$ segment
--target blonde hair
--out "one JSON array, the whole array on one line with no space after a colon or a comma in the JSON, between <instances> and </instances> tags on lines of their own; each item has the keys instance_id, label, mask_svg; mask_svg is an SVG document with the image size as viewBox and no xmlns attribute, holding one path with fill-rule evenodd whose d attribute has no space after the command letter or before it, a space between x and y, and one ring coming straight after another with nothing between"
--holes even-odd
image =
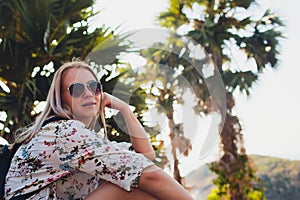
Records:
<instances>
[{"instance_id":1,"label":"blonde hair","mask_svg":"<svg viewBox=\"0 0 300 200\"><path fill-rule=\"evenodd\" d=\"M81 61L73 61L69 62L63 64L55 73L50 87L46 101L46 104L44 109L37 118L34 123L28 126L30 127L26 127L17 131L15 137L15 143L26 143L30 141L38 132L42 126L43 122L48 118L52 116L57 116L68 119L74 119L70 108L62 104L61 93L62 79L65 71L72 68L81 68L86 69L92 73L97 81L97 77L96 75L89 65ZM88 128L93 128L97 120L97 117L94 117Z\"/></svg>"}]
</instances>

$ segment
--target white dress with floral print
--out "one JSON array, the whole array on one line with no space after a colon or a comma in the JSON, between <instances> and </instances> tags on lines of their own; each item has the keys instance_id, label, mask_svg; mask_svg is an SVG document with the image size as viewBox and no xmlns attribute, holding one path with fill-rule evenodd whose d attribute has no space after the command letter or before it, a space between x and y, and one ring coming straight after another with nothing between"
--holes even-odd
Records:
<instances>
[{"instance_id":1,"label":"white dress with floral print","mask_svg":"<svg viewBox=\"0 0 300 200\"><path fill-rule=\"evenodd\" d=\"M85 128L85 126L82 122L74 120L62 120L50 123L42 128L40 132L27 144L21 146L13 157L9 171L6 178L5 193L7 199L16 196L39 190L39 192L30 197L30 199L82 199L99 186L103 181L108 181L117 185L129 191L133 188L138 186L138 180L142 170L154 164L142 155L129 150L130 143L117 143L104 140L103 134L96 133Z\"/></svg>"}]
</instances>

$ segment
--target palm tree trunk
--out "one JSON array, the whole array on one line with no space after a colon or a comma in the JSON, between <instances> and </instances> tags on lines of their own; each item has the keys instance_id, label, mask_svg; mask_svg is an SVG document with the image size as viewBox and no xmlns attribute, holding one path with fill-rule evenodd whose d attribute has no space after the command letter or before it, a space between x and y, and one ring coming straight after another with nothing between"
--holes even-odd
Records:
<instances>
[{"instance_id":1,"label":"palm tree trunk","mask_svg":"<svg viewBox=\"0 0 300 200\"><path fill-rule=\"evenodd\" d=\"M231 200L238 200L245 199L245 198L244 188L241 187L245 184L246 184L244 179L241 177L240 181L236 179L238 173L244 169L245 167L245 163L241 162L237 147L235 143L239 143L238 139L237 138L241 137L239 132L234 131L234 126L237 118L233 116L228 113L226 117L226 118L223 130L221 134L221 143L223 147L223 150L224 154L221 158L219 162L223 169L226 173L226 179L229 180L229 188L228 192Z\"/></svg>"},{"instance_id":2,"label":"palm tree trunk","mask_svg":"<svg viewBox=\"0 0 300 200\"><path fill-rule=\"evenodd\" d=\"M219 175L219 179L223 181L217 185L221 188L226 188L227 195L231 200L235 200L248 199L247 194L252 187L253 174L254 172L243 145L243 136L241 132L242 130L238 118L232 114L232 108L234 105L234 100L231 94L227 93L227 113L225 119L223 128L221 134L221 138L222 150L223 154L219 160L212 163L211 169Z\"/></svg>"},{"instance_id":3,"label":"palm tree trunk","mask_svg":"<svg viewBox=\"0 0 300 200\"><path fill-rule=\"evenodd\" d=\"M174 179L179 183L182 184L182 178L180 174L180 171L178 165L179 165L179 161L177 158L177 147L174 141L174 139L178 134L176 129L175 126L174 118L173 117L173 106L171 106L172 108L168 111L167 116L169 125L170 133L170 137L172 150L171 150L174 164L173 169L173 175Z\"/></svg>"}]
</instances>

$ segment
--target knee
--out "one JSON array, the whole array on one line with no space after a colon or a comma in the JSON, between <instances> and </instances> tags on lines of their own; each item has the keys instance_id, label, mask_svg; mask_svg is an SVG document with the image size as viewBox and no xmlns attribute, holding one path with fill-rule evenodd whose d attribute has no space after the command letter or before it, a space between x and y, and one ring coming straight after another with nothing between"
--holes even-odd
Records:
<instances>
[{"instance_id":1,"label":"knee","mask_svg":"<svg viewBox=\"0 0 300 200\"><path fill-rule=\"evenodd\" d=\"M165 178L165 172L160 168L156 166L151 166L143 171L141 176L140 179L140 185L147 184L145 185L151 184L155 184L157 187L161 182L161 184L165 181L163 181Z\"/></svg>"}]
</instances>

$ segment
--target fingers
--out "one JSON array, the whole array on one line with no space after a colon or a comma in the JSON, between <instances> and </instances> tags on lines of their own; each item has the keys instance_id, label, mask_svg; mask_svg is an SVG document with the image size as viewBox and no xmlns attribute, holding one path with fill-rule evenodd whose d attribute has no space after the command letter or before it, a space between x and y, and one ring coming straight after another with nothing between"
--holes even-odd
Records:
<instances>
[{"instance_id":1,"label":"fingers","mask_svg":"<svg viewBox=\"0 0 300 200\"><path fill-rule=\"evenodd\" d=\"M100 102L100 113L105 113L105 107L107 107L107 94L105 91L103 94L102 92L100 99L101 97Z\"/></svg>"},{"instance_id":2,"label":"fingers","mask_svg":"<svg viewBox=\"0 0 300 200\"><path fill-rule=\"evenodd\" d=\"M111 108L112 100L112 96L109 94L105 92L102 94L102 98L101 101L103 102L101 102L103 109L106 107L107 107Z\"/></svg>"},{"instance_id":3,"label":"fingers","mask_svg":"<svg viewBox=\"0 0 300 200\"><path fill-rule=\"evenodd\" d=\"M105 107L111 108L114 109L120 110L127 106L128 106L125 102L116 97L105 92L102 94L101 101L100 111L104 111Z\"/></svg>"}]
</instances>

